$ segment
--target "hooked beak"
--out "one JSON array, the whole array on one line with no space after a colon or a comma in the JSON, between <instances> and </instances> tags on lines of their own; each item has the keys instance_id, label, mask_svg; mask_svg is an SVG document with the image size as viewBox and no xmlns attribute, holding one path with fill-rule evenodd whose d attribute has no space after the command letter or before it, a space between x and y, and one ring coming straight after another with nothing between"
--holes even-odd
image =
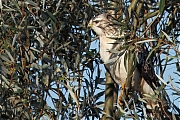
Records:
<instances>
[{"instance_id":1,"label":"hooked beak","mask_svg":"<svg viewBox=\"0 0 180 120\"><path fill-rule=\"evenodd\" d=\"M92 20L90 20L88 24L88 27L92 27Z\"/></svg>"},{"instance_id":2,"label":"hooked beak","mask_svg":"<svg viewBox=\"0 0 180 120\"><path fill-rule=\"evenodd\" d=\"M88 27L91 27L91 25L92 24L88 23Z\"/></svg>"}]
</instances>

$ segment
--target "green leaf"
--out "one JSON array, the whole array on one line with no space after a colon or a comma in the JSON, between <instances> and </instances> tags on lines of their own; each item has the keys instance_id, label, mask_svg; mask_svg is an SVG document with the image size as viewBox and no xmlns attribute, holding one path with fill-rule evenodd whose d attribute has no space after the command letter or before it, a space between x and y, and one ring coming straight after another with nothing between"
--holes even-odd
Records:
<instances>
[{"instance_id":1,"label":"green leaf","mask_svg":"<svg viewBox=\"0 0 180 120\"><path fill-rule=\"evenodd\" d=\"M180 60L180 58L176 55L174 56L166 56L171 59L168 60L168 62L174 59L176 59Z\"/></svg>"},{"instance_id":2,"label":"green leaf","mask_svg":"<svg viewBox=\"0 0 180 120\"><path fill-rule=\"evenodd\" d=\"M11 63L11 59L10 61L8 57L4 55L0 55L0 58L6 62L9 63Z\"/></svg>"},{"instance_id":3,"label":"green leaf","mask_svg":"<svg viewBox=\"0 0 180 120\"><path fill-rule=\"evenodd\" d=\"M176 120L176 118L173 112L172 111L172 116L173 120Z\"/></svg>"},{"instance_id":4,"label":"green leaf","mask_svg":"<svg viewBox=\"0 0 180 120\"><path fill-rule=\"evenodd\" d=\"M145 100L139 97L138 100L144 103L147 103Z\"/></svg>"},{"instance_id":5,"label":"green leaf","mask_svg":"<svg viewBox=\"0 0 180 120\"><path fill-rule=\"evenodd\" d=\"M158 95L152 95L148 94L144 94L143 93L144 97L143 99L148 100L152 100L150 101L156 102L158 99Z\"/></svg>"},{"instance_id":6,"label":"green leaf","mask_svg":"<svg viewBox=\"0 0 180 120\"><path fill-rule=\"evenodd\" d=\"M61 76L58 76L57 79L58 81L65 80L65 78Z\"/></svg>"},{"instance_id":7,"label":"green leaf","mask_svg":"<svg viewBox=\"0 0 180 120\"><path fill-rule=\"evenodd\" d=\"M60 82L59 83L65 86L68 90L71 96L76 103L76 105L79 105L79 102L76 95L75 94L72 89L72 87L71 87L67 84L68 85L64 84L66 83Z\"/></svg>"},{"instance_id":8,"label":"green leaf","mask_svg":"<svg viewBox=\"0 0 180 120\"><path fill-rule=\"evenodd\" d=\"M156 74L157 78L163 83L166 85L168 85L160 76Z\"/></svg>"},{"instance_id":9,"label":"green leaf","mask_svg":"<svg viewBox=\"0 0 180 120\"><path fill-rule=\"evenodd\" d=\"M110 49L109 51L108 49L108 52L113 53L118 53L122 52L114 49Z\"/></svg>"},{"instance_id":10,"label":"green leaf","mask_svg":"<svg viewBox=\"0 0 180 120\"><path fill-rule=\"evenodd\" d=\"M50 18L51 18L56 24L57 20L53 14L51 12L47 11L46 11Z\"/></svg>"},{"instance_id":11,"label":"green leaf","mask_svg":"<svg viewBox=\"0 0 180 120\"><path fill-rule=\"evenodd\" d=\"M103 64L106 64L112 63L118 60L118 57L113 57L115 58L110 59Z\"/></svg>"},{"instance_id":12,"label":"green leaf","mask_svg":"<svg viewBox=\"0 0 180 120\"><path fill-rule=\"evenodd\" d=\"M30 0L26 0L25 4L26 2L26 4L30 4L30 5L38 7L38 4Z\"/></svg>"},{"instance_id":13,"label":"green leaf","mask_svg":"<svg viewBox=\"0 0 180 120\"><path fill-rule=\"evenodd\" d=\"M150 42L157 41L157 39L146 39L148 40L144 40L136 42L134 43L136 44L145 43L146 42Z\"/></svg>"},{"instance_id":14,"label":"green leaf","mask_svg":"<svg viewBox=\"0 0 180 120\"><path fill-rule=\"evenodd\" d=\"M117 114L118 119L119 118L123 116L123 115L127 113L127 112L123 110L121 106L116 106L118 107Z\"/></svg>"},{"instance_id":15,"label":"green leaf","mask_svg":"<svg viewBox=\"0 0 180 120\"><path fill-rule=\"evenodd\" d=\"M163 11L165 6L165 0L160 0L159 9L160 13L162 14Z\"/></svg>"},{"instance_id":16,"label":"green leaf","mask_svg":"<svg viewBox=\"0 0 180 120\"><path fill-rule=\"evenodd\" d=\"M136 120L140 120L136 111L136 110L135 108L134 113Z\"/></svg>"},{"instance_id":17,"label":"green leaf","mask_svg":"<svg viewBox=\"0 0 180 120\"><path fill-rule=\"evenodd\" d=\"M146 57L146 62L148 60L153 52L161 46L160 44L156 44L158 45L150 51L147 58Z\"/></svg>"},{"instance_id":18,"label":"green leaf","mask_svg":"<svg viewBox=\"0 0 180 120\"><path fill-rule=\"evenodd\" d=\"M162 30L163 33L170 42L173 43L172 39L163 31Z\"/></svg>"},{"instance_id":19,"label":"green leaf","mask_svg":"<svg viewBox=\"0 0 180 120\"><path fill-rule=\"evenodd\" d=\"M17 31L20 29L13 27L9 25L4 25L4 27L6 27L12 30Z\"/></svg>"},{"instance_id":20,"label":"green leaf","mask_svg":"<svg viewBox=\"0 0 180 120\"><path fill-rule=\"evenodd\" d=\"M168 79L170 83L174 90L178 91L179 93L180 89L179 88L175 86L175 85L172 81L172 77L170 75Z\"/></svg>"}]
</instances>

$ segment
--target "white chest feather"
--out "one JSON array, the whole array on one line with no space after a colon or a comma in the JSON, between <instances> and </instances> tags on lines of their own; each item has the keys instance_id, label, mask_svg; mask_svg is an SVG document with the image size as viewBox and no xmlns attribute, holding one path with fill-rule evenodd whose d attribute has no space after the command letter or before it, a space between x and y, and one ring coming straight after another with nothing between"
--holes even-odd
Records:
<instances>
[{"instance_id":1,"label":"white chest feather","mask_svg":"<svg viewBox=\"0 0 180 120\"><path fill-rule=\"evenodd\" d=\"M109 60L112 53L109 52L109 50L114 49L113 46L114 46L113 42L114 43L117 41L115 40L104 37L100 37L100 55L103 62L105 63Z\"/></svg>"},{"instance_id":2,"label":"white chest feather","mask_svg":"<svg viewBox=\"0 0 180 120\"><path fill-rule=\"evenodd\" d=\"M105 63L109 60L114 58L114 57L118 59L115 62L108 64L105 65L106 67L109 71L112 77L115 81L116 83L120 84L125 82L127 75L127 74L124 64L124 53L122 56L118 56L118 54L116 54L109 52L109 50L114 49L116 49L120 47L120 43L117 43L117 40L111 39L104 37L100 37L100 55L103 62Z\"/></svg>"}]
</instances>

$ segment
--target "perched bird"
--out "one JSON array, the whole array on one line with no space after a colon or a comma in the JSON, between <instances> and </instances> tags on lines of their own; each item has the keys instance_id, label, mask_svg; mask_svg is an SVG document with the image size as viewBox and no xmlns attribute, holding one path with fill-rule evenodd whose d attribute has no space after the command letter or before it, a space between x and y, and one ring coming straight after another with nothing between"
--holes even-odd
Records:
<instances>
[{"instance_id":1,"label":"perched bird","mask_svg":"<svg viewBox=\"0 0 180 120\"><path fill-rule=\"evenodd\" d=\"M122 102L123 91L126 83L127 73L127 69L126 71L127 66L125 61L127 58L125 59L125 55L127 52L127 50L122 50L119 52L110 52L113 50L117 50L125 43L124 38L126 37L126 33L121 30L121 28L117 22L114 22L115 19L110 15L108 14L102 14L93 18L89 21L88 26L92 28L99 37L100 43L100 56L105 65L106 68L109 72L114 81L118 84L122 86L122 91L118 101L119 104L122 105L121 100ZM154 90L156 85L157 85L156 81L156 77L155 75L153 66L151 61L146 61L146 58L148 54L139 50L140 51L138 55L139 62L134 71L132 80L131 87L134 91L138 91L142 97L144 93L145 94L154 95ZM148 100L146 105L148 109L154 109L157 104L155 101L152 101ZM108 62L112 60L113 58L113 62Z\"/></svg>"}]
</instances>

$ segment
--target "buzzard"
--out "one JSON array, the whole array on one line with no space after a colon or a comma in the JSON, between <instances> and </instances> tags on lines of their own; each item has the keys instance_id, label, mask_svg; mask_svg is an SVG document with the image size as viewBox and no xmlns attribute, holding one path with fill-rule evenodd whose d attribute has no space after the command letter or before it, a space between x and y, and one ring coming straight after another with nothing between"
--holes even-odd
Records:
<instances>
[{"instance_id":1,"label":"buzzard","mask_svg":"<svg viewBox=\"0 0 180 120\"><path fill-rule=\"evenodd\" d=\"M122 105L121 100L122 102L123 91L126 83L127 73L127 69L126 71L127 66L125 60L128 59L124 57L127 52L127 50L122 50L119 52L112 52L112 50L117 50L125 43L124 38L125 38L127 34L120 29L118 22L115 22L115 20L111 15L107 14L101 14L93 18L89 21L88 26L92 28L99 37L100 43L100 56L105 65L106 68L109 72L114 81L122 87L122 91L118 101L119 104ZM131 82L131 87L134 91L138 91L142 97L144 94L155 95L154 90L156 85L157 86L158 85L156 81L157 81L154 70L153 66L152 61L146 61L146 59L148 55L147 51L143 50L137 50L139 51L137 56L139 60L137 61L139 61L133 73L132 84ZM146 105L148 109L153 109L158 105L155 101L147 100L147 105ZM113 58L113 62L109 62L112 60Z\"/></svg>"}]
</instances>

